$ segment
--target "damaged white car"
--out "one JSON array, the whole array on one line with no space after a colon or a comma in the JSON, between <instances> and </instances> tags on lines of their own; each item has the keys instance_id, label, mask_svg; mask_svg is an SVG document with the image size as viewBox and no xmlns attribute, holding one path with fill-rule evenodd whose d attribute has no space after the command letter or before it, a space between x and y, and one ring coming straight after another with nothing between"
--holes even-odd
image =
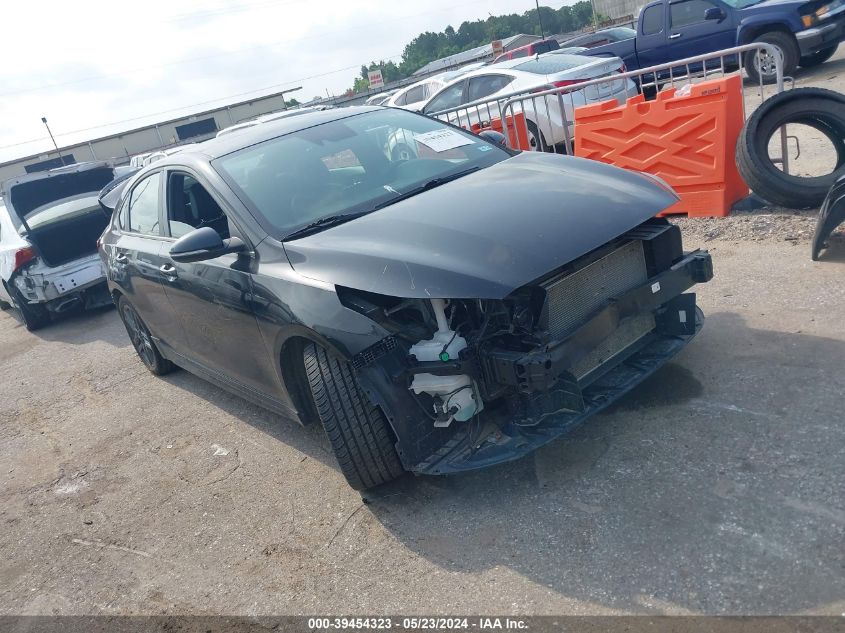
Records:
<instances>
[{"instance_id":1,"label":"damaged white car","mask_svg":"<svg viewBox=\"0 0 845 633\"><path fill-rule=\"evenodd\" d=\"M0 305L17 307L27 329L34 330L49 324L52 315L79 306L90 308L108 305L111 301L105 282L105 270L97 252L97 241L111 218L98 201L98 192L115 177L115 169L105 161L73 165L20 177L3 183L0 214Z\"/></svg>"}]
</instances>

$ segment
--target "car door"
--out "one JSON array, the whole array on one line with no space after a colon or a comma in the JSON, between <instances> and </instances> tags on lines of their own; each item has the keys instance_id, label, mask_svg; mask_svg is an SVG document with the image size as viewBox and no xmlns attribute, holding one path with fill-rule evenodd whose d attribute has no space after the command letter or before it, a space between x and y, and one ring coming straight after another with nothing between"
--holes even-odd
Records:
<instances>
[{"instance_id":1,"label":"car door","mask_svg":"<svg viewBox=\"0 0 845 633\"><path fill-rule=\"evenodd\" d=\"M673 60L709 53L718 50L736 46L736 30L732 20L733 12L717 0L678 0L669 4L669 19L668 50ZM705 15L709 9L720 9L722 17L718 19L705 19Z\"/></svg>"},{"instance_id":2,"label":"car door","mask_svg":"<svg viewBox=\"0 0 845 633\"><path fill-rule=\"evenodd\" d=\"M504 91L514 82L515 77L503 74L485 74L472 77L468 80L462 103L471 103L489 98ZM482 105L475 108L470 108L469 116L473 120L473 131L490 128L493 122L500 118L499 104L495 102Z\"/></svg>"},{"instance_id":3,"label":"car door","mask_svg":"<svg viewBox=\"0 0 845 633\"><path fill-rule=\"evenodd\" d=\"M636 37L635 43L637 66L642 68L660 64L668 60L669 53L667 47L667 30L665 26L668 22L668 6L662 2L657 4L650 4L643 9L639 22L639 32Z\"/></svg>"},{"instance_id":4,"label":"car door","mask_svg":"<svg viewBox=\"0 0 845 633\"><path fill-rule=\"evenodd\" d=\"M117 236L107 258L111 277L136 310L154 337L170 346L181 334L181 329L175 325L174 314L162 285L162 267L165 263L160 251L165 244L162 226L163 172L156 171L135 183L125 198L125 202L119 209Z\"/></svg>"},{"instance_id":5,"label":"car door","mask_svg":"<svg viewBox=\"0 0 845 633\"><path fill-rule=\"evenodd\" d=\"M166 229L168 244L163 255L165 261L163 280L165 291L185 335L175 350L180 354L229 380L275 397L279 394L279 385L274 363L263 341L253 310L253 295L251 273L254 263L252 253L222 255L213 259L191 263L174 262L169 256L169 249L178 237L204 226L213 227L223 239L235 236L249 242L231 219L232 213L210 189L198 175L189 169L168 169L166 180Z\"/></svg>"},{"instance_id":6,"label":"car door","mask_svg":"<svg viewBox=\"0 0 845 633\"><path fill-rule=\"evenodd\" d=\"M463 94L466 81L462 80L444 88L438 93L432 97L422 110L423 113L429 115L445 110L454 108L460 106L463 101Z\"/></svg>"}]
</instances>

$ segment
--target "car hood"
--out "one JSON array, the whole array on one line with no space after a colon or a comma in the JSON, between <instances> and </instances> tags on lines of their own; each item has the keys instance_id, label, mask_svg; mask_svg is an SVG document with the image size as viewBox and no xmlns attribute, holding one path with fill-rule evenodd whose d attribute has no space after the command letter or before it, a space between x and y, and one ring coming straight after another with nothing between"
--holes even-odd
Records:
<instances>
[{"instance_id":1,"label":"car hood","mask_svg":"<svg viewBox=\"0 0 845 633\"><path fill-rule=\"evenodd\" d=\"M780 10L786 7L790 7L798 8L808 3L808 0L766 0L749 6L739 10L745 16L749 16L758 13L764 13L774 9ZM816 4L820 5L823 3L816 0Z\"/></svg>"},{"instance_id":2,"label":"car hood","mask_svg":"<svg viewBox=\"0 0 845 633\"><path fill-rule=\"evenodd\" d=\"M676 196L646 176L585 159L525 151L502 162L357 219L304 238L284 243L291 266L301 275L324 282L391 296L413 298L502 298L518 288L591 251L622 234L676 202Z\"/></svg>"}]
</instances>

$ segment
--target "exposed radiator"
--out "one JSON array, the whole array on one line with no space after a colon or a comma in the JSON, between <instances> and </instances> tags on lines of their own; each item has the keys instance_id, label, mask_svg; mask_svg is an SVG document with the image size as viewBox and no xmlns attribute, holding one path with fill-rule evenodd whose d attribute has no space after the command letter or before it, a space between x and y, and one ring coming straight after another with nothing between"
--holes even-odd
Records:
<instances>
[{"instance_id":1,"label":"exposed radiator","mask_svg":"<svg viewBox=\"0 0 845 633\"><path fill-rule=\"evenodd\" d=\"M609 298L619 295L646 282L648 277L642 242L634 240L582 268L551 280L544 284L547 294L541 318L541 322L556 339L561 339L576 329L607 302Z\"/></svg>"}]
</instances>

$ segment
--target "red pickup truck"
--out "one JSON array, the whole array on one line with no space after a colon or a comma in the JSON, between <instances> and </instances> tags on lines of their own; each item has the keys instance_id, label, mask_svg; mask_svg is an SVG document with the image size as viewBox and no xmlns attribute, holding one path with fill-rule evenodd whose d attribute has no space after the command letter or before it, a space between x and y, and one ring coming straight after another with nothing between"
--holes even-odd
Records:
<instances>
[{"instance_id":1,"label":"red pickup truck","mask_svg":"<svg viewBox=\"0 0 845 633\"><path fill-rule=\"evenodd\" d=\"M528 57L549 52L561 48L556 39L546 39L537 41L527 45L503 53L495 58L492 63L494 64L503 61L524 57Z\"/></svg>"}]
</instances>

